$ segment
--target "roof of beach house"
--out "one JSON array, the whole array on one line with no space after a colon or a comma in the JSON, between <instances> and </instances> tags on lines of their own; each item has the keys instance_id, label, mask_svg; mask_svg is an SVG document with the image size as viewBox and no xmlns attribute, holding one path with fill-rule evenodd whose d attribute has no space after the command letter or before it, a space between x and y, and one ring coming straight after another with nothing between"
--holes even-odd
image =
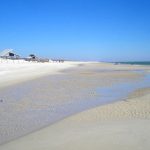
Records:
<instances>
[{"instance_id":1,"label":"roof of beach house","mask_svg":"<svg viewBox=\"0 0 150 150\"><path fill-rule=\"evenodd\" d=\"M20 56L16 54L13 52L13 49L6 49L1 52L0 53L0 57L6 57L11 55L9 54L13 54L15 56Z\"/></svg>"},{"instance_id":2,"label":"roof of beach house","mask_svg":"<svg viewBox=\"0 0 150 150\"><path fill-rule=\"evenodd\" d=\"M5 56L9 55L9 53L13 52L13 49L7 49L3 50L1 53L0 51L0 56Z\"/></svg>"}]
</instances>

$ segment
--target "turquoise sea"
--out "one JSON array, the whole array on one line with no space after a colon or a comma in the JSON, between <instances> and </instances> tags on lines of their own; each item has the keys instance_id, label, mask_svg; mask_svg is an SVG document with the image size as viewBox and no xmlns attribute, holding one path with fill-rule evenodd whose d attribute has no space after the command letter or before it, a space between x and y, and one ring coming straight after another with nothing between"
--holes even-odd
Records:
<instances>
[{"instance_id":1,"label":"turquoise sea","mask_svg":"<svg viewBox=\"0 0 150 150\"><path fill-rule=\"evenodd\" d=\"M138 65L150 65L150 61L134 61L132 62L114 62L117 64L125 64Z\"/></svg>"}]
</instances>

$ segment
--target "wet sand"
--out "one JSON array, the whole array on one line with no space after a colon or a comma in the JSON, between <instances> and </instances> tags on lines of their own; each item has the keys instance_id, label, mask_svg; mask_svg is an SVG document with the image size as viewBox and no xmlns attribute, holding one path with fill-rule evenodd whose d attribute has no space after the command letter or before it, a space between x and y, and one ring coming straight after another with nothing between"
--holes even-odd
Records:
<instances>
[{"instance_id":1,"label":"wet sand","mask_svg":"<svg viewBox=\"0 0 150 150\"><path fill-rule=\"evenodd\" d=\"M126 101L118 102L104 106L99 107L86 111L65 119L53 125L21 138L17 140L11 142L0 147L1 150L20 150L18 149L27 150L25 149L32 150L38 150L36 149L43 150L41 149L48 150L50 149L55 150L75 150L77 149L82 150L87 149L85 150L90 150L92 149L97 150L102 149L107 150L111 149L114 150L118 149L119 150L138 150L149 149L150 145L150 94L142 95L143 96L137 98L129 99Z\"/></svg>"},{"instance_id":2,"label":"wet sand","mask_svg":"<svg viewBox=\"0 0 150 150\"><path fill-rule=\"evenodd\" d=\"M10 140L34 131L64 118L71 115L84 110L78 110L73 111L65 108L73 108L71 104L75 104L78 100L77 106L80 106L82 100L86 100L86 102L94 101L94 99L102 97L95 89L102 87L108 87L118 83L126 82L133 83L143 79L144 73L140 74L134 71L140 70L144 70L148 71L150 69L148 67L144 67L125 65L99 64L82 64L81 66L76 68L65 71L58 75L49 76L26 82L11 86L1 89L0 93L5 101L0 105L1 117L1 142L3 143ZM86 133L91 130L88 124L93 124L96 132L101 122L107 126L107 122L102 121L113 121L112 128L114 123L119 120L130 119L129 114L124 113L128 107L133 106L127 110L131 111L134 106L136 109L137 102L126 106L127 101L118 102L96 108L93 110L89 110L77 115L54 124L49 127L36 132L32 134L5 145L1 145L0 149L19 149L21 145L27 149L37 149L37 147L40 149L59 149L88 148L88 144L89 138L94 140L95 132L90 134L90 138ZM138 109L138 114L141 114L141 111L145 111L149 114L144 106L142 109ZM34 137L33 144L32 144L27 140ZM131 119L142 119L138 116L137 118L132 115ZM122 117L122 113L127 115L126 119ZM145 103L143 100L145 106L148 106L149 102ZM82 134L85 134L82 140L76 140L82 138ZM140 104L141 100L140 101L137 108L141 106ZM140 96L136 94L132 94L138 96L137 100ZM97 145L97 148L100 148L100 145ZM66 138L62 139L64 135ZM102 135L98 132L100 135L95 136L100 136ZM74 146L77 144L79 147ZM57 137L60 140L56 140ZM121 122L120 124L125 125ZM37 142L39 144L34 144ZM29 142L31 147L29 147ZM145 92L143 95L145 96ZM122 111L124 107L124 111ZM98 124L95 122L99 122ZM87 141L85 140L87 137ZM44 142L48 142L47 144Z\"/></svg>"}]
</instances>

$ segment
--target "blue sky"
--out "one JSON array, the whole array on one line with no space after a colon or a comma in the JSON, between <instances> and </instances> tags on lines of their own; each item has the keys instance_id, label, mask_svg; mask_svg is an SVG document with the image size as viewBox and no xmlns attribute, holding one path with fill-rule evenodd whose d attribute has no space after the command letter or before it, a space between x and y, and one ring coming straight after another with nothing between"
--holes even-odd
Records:
<instances>
[{"instance_id":1,"label":"blue sky","mask_svg":"<svg viewBox=\"0 0 150 150\"><path fill-rule=\"evenodd\" d=\"M73 59L74 60L88 60L111 61L121 61L150 60L150 0L76 0L0 0L0 50L7 48L11 48L15 50L20 54L24 56L28 55L30 53L34 53L43 57Z\"/></svg>"}]
</instances>

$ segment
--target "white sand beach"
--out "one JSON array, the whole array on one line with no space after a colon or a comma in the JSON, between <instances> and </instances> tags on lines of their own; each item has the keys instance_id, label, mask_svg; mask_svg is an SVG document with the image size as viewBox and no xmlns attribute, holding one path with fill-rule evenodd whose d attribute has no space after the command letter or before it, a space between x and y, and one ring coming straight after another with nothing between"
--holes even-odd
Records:
<instances>
[{"instance_id":1,"label":"white sand beach","mask_svg":"<svg viewBox=\"0 0 150 150\"><path fill-rule=\"evenodd\" d=\"M77 65L81 63L73 62L57 63L47 62L49 63L44 63L30 62L22 60L17 60L1 59L0 57L0 79L1 77L0 83L0 87L2 87L25 81L34 79L39 77L48 75L49 74L55 74L59 73L59 71L67 69L71 67L75 67Z\"/></svg>"},{"instance_id":2,"label":"white sand beach","mask_svg":"<svg viewBox=\"0 0 150 150\"><path fill-rule=\"evenodd\" d=\"M11 141L7 143L0 145L0 150L45 150L90 150L92 149L97 150L101 149L106 150L112 149L110 150L138 150L149 149L150 145L150 91L149 87L144 89L140 89L134 92L128 96L128 98L118 102L113 102L113 103L89 109L59 121L49 126L27 135ZM85 98L82 94L76 91L81 91L85 88L101 86L110 85L115 82L123 82L121 81L129 82L136 81L140 79L141 75L133 71L139 70L147 72L150 70L149 66L116 65L104 63L98 64L88 64L87 67L77 67L61 80L58 83L65 88L57 94L53 90L52 94L53 96L50 102L53 103L52 99L55 99L55 102L61 103L67 100L68 102L70 98L74 98L74 94L81 96L76 98ZM36 64L32 65L32 69L27 71L28 73L32 71L34 72L35 66L38 65L36 69L37 73L44 68L43 66L45 65L45 69L46 74L54 71L58 71L60 69L65 69L70 67L79 65L83 65L85 63L66 63L68 64ZM23 105L25 106L19 104L14 107L20 114L23 110L27 111L28 105ZM95 97L95 94L85 93L87 98L91 97ZM50 65L55 70L48 72L46 68L49 68ZM17 68L11 75L20 72ZM38 109L42 109L44 105L38 105ZM100 71L95 72L95 68L99 67ZM2 76L6 81L8 77L6 72L6 77ZM4 115L6 114L7 108L4 112L0 112ZM45 86L49 89L47 90L52 90L52 87ZM41 83L48 81L41 80ZM18 76L22 83L22 78ZM51 86L56 84L51 82ZM54 68L58 65L57 70ZM30 75L26 75L23 77L27 77ZM12 81L17 79L15 77ZM70 95L66 96L69 92ZM38 76L33 76L33 78ZM28 102L28 99L25 100ZM90 68L90 70L86 69ZM110 70L110 72L106 72Z\"/></svg>"}]
</instances>

